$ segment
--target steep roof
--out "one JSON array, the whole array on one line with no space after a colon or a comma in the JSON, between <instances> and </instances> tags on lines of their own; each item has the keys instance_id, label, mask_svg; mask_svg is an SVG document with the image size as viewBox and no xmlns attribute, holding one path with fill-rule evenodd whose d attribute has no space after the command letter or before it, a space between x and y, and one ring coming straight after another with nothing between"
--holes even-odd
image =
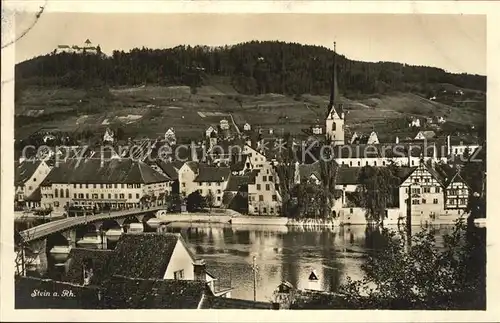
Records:
<instances>
[{"instance_id":1,"label":"steep roof","mask_svg":"<svg viewBox=\"0 0 500 323\"><path fill-rule=\"evenodd\" d=\"M26 181L35 173L39 166L40 166L41 162L40 160L26 160L20 163L15 161L15 186L23 186Z\"/></svg>"},{"instance_id":2,"label":"steep roof","mask_svg":"<svg viewBox=\"0 0 500 323\"><path fill-rule=\"evenodd\" d=\"M360 183L359 176L363 168L364 167L338 167L338 173L336 183L338 185L355 185ZM400 183L404 182L404 180L418 167L397 167L395 176L396 176L400 179ZM374 168L387 168L385 167L371 167Z\"/></svg>"},{"instance_id":3,"label":"steep roof","mask_svg":"<svg viewBox=\"0 0 500 323\"><path fill-rule=\"evenodd\" d=\"M195 258L188 248L180 234L164 233L158 233L123 234L118 241L113 254L109 262L109 268L114 275L119 275L127 277L133 277L147 279L159 279L163 278L173 253L175 247L178 241L184 244L188 252L194 260Z\"/></svg>"},{"instance_id":4,"label":"steep roof","mask_svg":"<svg viewBox=\"0 0 500 323\"><path fill-rule=\"evenodd\" d=\"M226 191L236 192L239 191L242 186L248 185L249 180L249 176L239 176L231 175L225 190Z\"/></svg>"},{"instance_id":5,"label":"steep roof","mask_svg":"<svg viewBox=\"0 0 500 323\"><path fill-rule=\"evenodd\" d=\"M210 297L212 294L206 282L193 280L174 280L152 279L145 279L114 276L106 285L105 292L103 296L103 308L110 309L197 309L203 302L206 297Z\"/></svg>"},{"instance_id":6,"label":"steep roof","mask_svg":"<svg viewBox=\"0 0 500 323\"><path fill-rule=\"evenodd\" d=\"M299 172L301 180L304 180L309 178L313 175L317 177L319 179L321 178L321 174L320 163L318 160L317 162L310 164L303 164L299 165Z\"/></svg>"},{"instance_id":7,"label":"steep roof","mask_svg":"<svg viewBox=\"0 0 500 323\"><path fill-rule=\"evenodd\" d=\"M160 168L169 178L173 180L177 180L178 178L178 170L175 166L174 163L157 160L156 163Z\"/></svg>"},{"instance_id":8,"label":"steep roof","mask_svg":"<svg viewBox=\"0 0 500 323\"><path fill-rule=\"evenodd\" d=\"M210 166L200 165L199 172L198 176L194 180L194 182L223 182L229 179L231 172L230 167L214 167Z\"/></svg>"},{"instance_id":9,"label":"steep roof","mask_svg":"<svg viewBox=\"0 0 500 323\"><path fill-rule=\"evenodd\" d=\"M76 160L72 159L65 162L61 162L58 166L53 168L41 185L48 185L52 183L89 183L104 184L108 183L133 184L146 184L164 182L169 181L169 178L161 174L142 162L134 161L130 159L114 159L102 162L101 166L101 159L96 159Z\"/></svg>"},{"instance_id":10,"label":"steep roof","mask_svg":"<svg viewBox=\"0 0 500 323\"><path fill-rule=\"evenodd\" d=\"M189 161L184 164L189 167L195 174L198 173L200 164L198 162L194 161Z\"/></svg>"}]
</instances>

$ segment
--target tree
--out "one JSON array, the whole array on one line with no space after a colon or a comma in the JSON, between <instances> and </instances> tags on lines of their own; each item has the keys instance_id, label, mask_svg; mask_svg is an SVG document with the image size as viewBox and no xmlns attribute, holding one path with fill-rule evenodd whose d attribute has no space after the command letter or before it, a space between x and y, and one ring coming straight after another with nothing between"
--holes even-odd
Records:
<instances>
[{"instance_id":1,"label":"tree","mask_svg":"<svg viewBox=\"0 0 500 323\"><path fill-rule=\"evenodd\" d=\"M366 217L369 221L373 221L378 224L383 222L388 205L391 205L394 199L395 187L397 187L398 179L394 174L394 168L390 167L376 167L366 166L363 167L359 176L359 180L361 187L362 205L366 212Z\"/></svg>"},{"instance_id":2,"label":"tree","mask_svg":"<svg viewBox=\"0 0 500 323\"><path fill-rule=\"evenodd\" d=\"M362 279L354 281L349 276L346 282L340 285L335 294L307 293L301 297L295 297L291 308L311 309L405 309L422 310L426 309L443 310L484 310L486 306L486 229L466 226L464 220L458 220L451 233L444 235L443 245L438 247L432 227L427 227L412 237L411 244L407 245L407 240L401 237L406 233L378 227L381 249L367 252L367 256L362 268L364 274ZM474 239L467 238L472 234Z\"/></svg>"},{"instance_id":3,"label":"tree","mask_svg":"<svg viewBox=\"0 0 500 323\"><path fill-rule=\"evenodd\" d=\"M463 220L458 220L451 233L444 236L444 247L441 249L436 246L435 234L431 228L427 228L413 236L410 247L406 246L406 240L401 238L397 232L386 229L382 229L385 247L380 251L369 255L366 262L362 267L365 273L364 279L354 282L350 279L340 289L352 306L400 309L485 309L485 276L486 272L485 243L485 229L468 227ZM476 238L472 244L467 237L468 230L473 230ZM472 259L470 255L483 254L482 257Z\"/></svg>"},{"instance_id":4,"label":"tree","mask_svg":"<svg viewBox=\"0 0 500 323\"><path fill-rule=\"evenodd\" d=\"M278 157L278 165L275 167L278 178L280 192L282 199L282 213L286 216L290 216L291 212L291 194L292 190L295 185L296 165L296 156L293 147L292 138L288 132L284 137L284 149L280 153Z\"/></svg>"},{"instance_id":5,"label":"tree","mask_svg":"<svg viewBox=\"0 0 500 323\"><path fill-rule=\"evenodd\" d=\"M329 149L325 149L320 155L319 163L320 165L320 179L322 188L323 188L321 196L322 202L322 214L324 219L329 218L331 214L335 198L335 189L336 181L338 170L338 165L334 159L333 152Z\"/></svg>"},{"instance_id":6,"label":"tree","mask_svg":"<svg viewBox=\"0 0 500 323\"><path fill-rule=\"evenodd\" d=\"M211 213L212 208L214 205L215 201L215 197L212 191L213 190L209 190L209 191L206 197L205 198L205 206L206 204L209 208L209 209Z\"/></svg>"},{"instance_id":7,"label":"tree","mask_svg":"<svg viewBox=\"0 0 500 323\"><path fill-rule=\"evenodd\" d=\"M188 211L190 212L194 212L202 210L205 206L205 198L198 192L200 191L194 191L194 192L190 194L187 196L186 205Z\"/></svg>"},{"instance_id":8,"label":"tree","mask_svg":"<svg viewBox=\"0 0 500 323\"><path fill-rule=\"evenodd\" d=\"M307 217L312 217L316 218L319 213L320 215L322 208L322 187L313 181L309 179L296 185L295 185L292 191L292 196L297 199L297 208L296 212L300 218L302 216Z\"/></svg>"}]
</instances>

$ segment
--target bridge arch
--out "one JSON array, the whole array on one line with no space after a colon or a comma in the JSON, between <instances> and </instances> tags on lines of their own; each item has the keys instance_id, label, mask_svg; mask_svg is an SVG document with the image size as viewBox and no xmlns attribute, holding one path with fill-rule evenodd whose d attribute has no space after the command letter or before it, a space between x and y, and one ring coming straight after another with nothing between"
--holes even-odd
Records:
<instances>
[{"instance_id":1,"label":"bridge arch","mask_svg":"<svg viewBox=\"0 0 500 323\"><path fill-rule=\"evenodd\" d=\"M133 215L129 216L127 216L124 220L123 225L128 225L132 223L141 223L141 221L139 221L137 217Z\"/></svg>"},{"instance_id":2,"label":"bridge arch","mask_svg":"<svg viewBox=\"0 0 500 323\"><path fill-rule=\"evenodd\" d=\"M116 220L112 219L108 219L103 221L101 226L101 230L106 231L110 230L111 229L120 229L121 227L120 223Z\"/></svg>"}]
</instances>

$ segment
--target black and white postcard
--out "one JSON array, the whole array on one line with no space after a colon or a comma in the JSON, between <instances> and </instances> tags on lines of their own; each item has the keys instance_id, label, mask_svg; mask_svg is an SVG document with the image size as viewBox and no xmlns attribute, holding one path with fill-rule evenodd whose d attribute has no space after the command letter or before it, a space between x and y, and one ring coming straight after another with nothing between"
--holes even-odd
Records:
<instances>
[{"instance_id":1,"label":"black and white postcard","mask_svg":"<svg viewBox=\"0 0 500 323\"><path fill-rule=\"evenodd\" d=\"M455 1L97 1L26 0L2 2L2 151L1 276L2 320L85 321L102 320L147 321L488 321L497 318L499 272L494 250L498 250L496 170L496 124L499 119L499 5L495 2Z\"/></svg>"}]
</instances>

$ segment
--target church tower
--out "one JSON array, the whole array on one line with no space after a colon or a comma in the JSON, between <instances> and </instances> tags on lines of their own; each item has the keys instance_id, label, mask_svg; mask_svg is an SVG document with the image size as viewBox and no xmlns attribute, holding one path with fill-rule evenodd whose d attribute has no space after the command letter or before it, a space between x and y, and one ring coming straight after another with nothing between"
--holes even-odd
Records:
<instances>
[{"instance_id":1,"label":"church tower","mask_svg":"<svg viewBox=\"0 0 500 323\"><path fill-rule=\"evenodd\" d=\"M327 109L326 122L326 136L328 141L335 145L344 145L345 143L344 136L345 138L344 127L344 113L339 99L340 99L337 82L336 48L336 44L334 41L334 48L333 61L332 74L330 96L330 101Z\"/></svg>"}]
</instances>

